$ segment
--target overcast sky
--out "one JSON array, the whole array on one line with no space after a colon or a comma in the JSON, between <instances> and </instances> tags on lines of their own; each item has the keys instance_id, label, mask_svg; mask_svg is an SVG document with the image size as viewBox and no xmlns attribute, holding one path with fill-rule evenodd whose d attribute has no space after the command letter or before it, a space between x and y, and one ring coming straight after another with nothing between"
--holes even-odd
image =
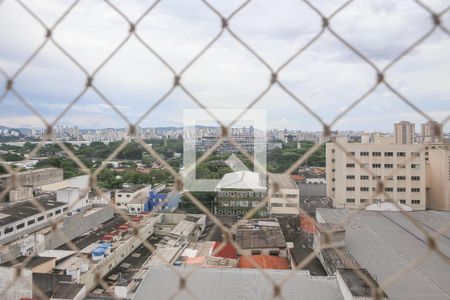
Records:
<instances>
[{"instance_id":1,"label":"overcast sky","mask_svg":"<svg viewBox=\"0 0 450 300\"><path fill-rule=\"evenodd\" d=\"M327 31L319 40L288 65L279 75L280 81L327 122L331 120L371 87L375 80L374 70ZM386 65L432 27L429 14L412 1L356 0L331 20L331 27L381 68ZM253 101L269 84L270 71L229 34L225 33L182 77L182 82L192 94L208 108L243 108ZM274 68L277 68L321 30L321 18L300 0L284 1L254 0L243 9L229 22L232 30ZM166 0L158 4L139 25L136 32L178 72L220 31L220 20L202 1ZM173 80L171 72L133 36L128 42L94 78L94 83L131 121L135 121L171 87ZM439 29L434 34L387 72L386 79L401 93L430 116L441 122L450 115L450 37ZM89 0L80 2L59 25L53 35L55 40L91 73L128 34L128 25L121 16L102 1ZM86 78L82 71L49 42L15 81L15 87L48 120L52 121L83 88ZM0 4L0 67L11 76L40 44L45 34L44 30L16 1L6 0ZM374 93L336 124L333 129L375 130L392 131L393 123L402 120L410 120L418 124L426 120L381 85ZM321 130L320 124L276 85L254 107L267 110L268 127L283 129ZM125 127L125 123L106 103L90 90L80 100L60 121L60 125L76 125L83 128ZM172 95L142 122L140 126L182 126L184 108L199 108L182 90L176 89ZM0 125L15 127L41 127L42 123L10 94L0 105ZM68 7L71 1L23 1L50 27ZM136 20L150 5L152 1L112 1L132 20ZM209 1L224 15L230 14L242 1ZM334 0L312 2L328 16L345 1ZM448 0L424 1L437 12L447 8ZM445 25L450 29L450 12L441 18ZM1 94L6 81L0 76Z\"/></svg>"}]
</instances>

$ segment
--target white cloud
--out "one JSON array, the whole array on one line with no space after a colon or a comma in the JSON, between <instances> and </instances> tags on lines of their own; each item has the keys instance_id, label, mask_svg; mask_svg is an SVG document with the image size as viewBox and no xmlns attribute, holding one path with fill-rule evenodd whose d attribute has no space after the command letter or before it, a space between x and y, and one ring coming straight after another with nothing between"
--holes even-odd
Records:
<instances>
[{"instance_id":1,"label":"white cloud","mask_svg":"<svg viewBox=\"0 0 450 300\"><path fill-rule=\"evenodd\" d=\"M330 121L367 90L375 81L375 73L367 64L327 32L313 45L292 62L280 75L282 82L323 118ZM378 1L360 0L349 5L331 21L332 28L381 67L385 65L431 27L430 15L411 1ZM182 82L207 107L245 107L269 84L270 72L249 51L225 33L182 77ZM299 0L285 1L253 1L230 21L231 28L273 67L278 67L320 30L321 21L317 14ZM173 80L172 73L133 37L95 77L94 83L116 106L134 121L171 87ZM204 47L220 29L220 19L201 2L180 1L162 1L143 21L137 29L142 38L178 71ZM438 32L389 70L386 78L401 92L429 114L444 119L448 111L450 87L450 37ZM128 25L124 19L102 1L81 1L54 32L54 38L91 73L127 35ZM15 86L46 117L53 118L83 89L86 78L82 72L50 43L18 78ZM14 1L5 1L0 7L0 67L12 75L44 38L44 29ZM353 113L347 123L338 123L355 129L364 128L375 130L388 127L400 117L407 117L408 106L397 105L398 98L385 89L378 89L371 97L356 119ZM320 129L320 125L281 90L275 86L256 107L268 109L269 127L309 129ZM124 123L91 91L60 122L79 122L84 126L120 127ZM176 124L180 120L182 109L197 106L179 90L142 123L152 126ZM28 5L48 24L53 24L71 2L27 1ZM143 1L113 1L132 20L136 20L149 5ZM14 114L25 118L18 108L0 102L0 124L12 125ZM214 1L214 5L226 15L240 5L242 1ZM327 16L345 1L321 1L314 2ZM443 8L446 1L435 1L430 4L437 11ZM374 112L383 112L383 122L374 122ZM23 124L29 121L17 119Z\"/></svg>"}]
</instances>

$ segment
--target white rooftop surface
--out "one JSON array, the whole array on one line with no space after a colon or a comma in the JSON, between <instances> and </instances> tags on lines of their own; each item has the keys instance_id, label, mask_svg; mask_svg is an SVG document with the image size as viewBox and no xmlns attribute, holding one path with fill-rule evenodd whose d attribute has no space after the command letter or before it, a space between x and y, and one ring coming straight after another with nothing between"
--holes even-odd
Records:
<instances>
[{"instance_id":1,"label":"white rooftop surface","mask_svg":"<svg viewBox=\"0 0 450 300\"><path fill-rule=\"evenodd\" d=\"M62 259L69 256L70 256L77 252L76 251L64 250L49 250L39 253L39 256L44 257L55 257L57 261L58 260Z\"/></svg>"},{"instance_id":2,"label":"white rooftop surface","mask_svg":"<svg viewBox=\"0 0 450 300\"><path fill-rule=\"evenodd\" d=\"M145 266L150 266L161 265L169 263L171 263L177 254L181 249L180 247L166 247L162 248L157 248L146 263L145 262Z\"/></svg>"},{"instance_id":3,"label":"white rooftop surface","mask_svg":"<svg viewBox=\"0 0 450 300\"><path fill-rule=\"evenodd\" d=\"M201 268L194 270L184 267L177 267L177 271L184 277L191 271L186 281L187 288L196 296L192 298L186 290L182 290L177 294L180 284L180 278L174 270L163 266L158 266L148 270L133 299L146 299L150 296L155 299L196 299L203 300L266 299L273 299L273 285L258 269L214 268ZM342 299L336 279L332 277L313 277L306 271L298 271L281 286L281 294L284 300L313 299ZM275 282L279 282L293 271L287 270L264 270Z\"/></svg>"},{"instance_id":4,"label":"white rooftop surface","mask_svg":"<svg viewBox=\"0 0 450 300\"><path fill-rule=\"evenodd\" d=\"M224 189L249 190L247 189L258 190L267 190L267 186L264 183L265 180L262 180L261 174L249 171L240 171L236 172L230 173L225 174L216 187L217 190Z\"/></svg>"},{"instance_id":5,"label":"white rooftop surface","mask_svg":"<svg viewBox=\"0 0 450 300\"><path fill-rule=\"evenodd\" d=\"M346 227L346 234L345 243L350 252L360 265L368 270L380 284L390 276L399 271L428 249L425 235L400 212L361 211L352 218ZM434 252L427 259L410 271L403 275L400 279L384 289L390 299L450 299L450 265ZM450 212L438 211L416 211L405 213L417 220L430 234L436 234L436 231L450 222ZM337 223L353 210L317 208L317 218L320 222ZM450 256L450 233L446 232L437 241L438 247L446 257Z\"/></svg>"},{"instance_id":6,"label":"white rooftop surface","mask_svg":"<svg viewBox=\"0 0 450 300\"><path fill-rule=\"evenodd\" d=\"M84 248L79 251L80 253L89 254L101 244L99 243L94 243L90 244Z\"/></svg>"}]
</instances>

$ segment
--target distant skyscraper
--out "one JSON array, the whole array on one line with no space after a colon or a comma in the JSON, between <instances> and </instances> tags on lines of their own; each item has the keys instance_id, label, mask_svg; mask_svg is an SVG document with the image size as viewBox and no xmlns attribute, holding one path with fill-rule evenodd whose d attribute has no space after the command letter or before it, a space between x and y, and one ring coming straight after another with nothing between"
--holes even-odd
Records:
<instances>
[{"instance_id":1,"label":"distant skyscraper","mask_svg":"<svg viewBox=\"0 0 450 300\"><path fill-rule=\"evenodd\" d=\"M396 144L413 144L414 142L415 130L415 126L414 124L407 121L402 121L394 124L394 131Z\"/></svg>"},{"instance_id":2,"label":"distant skyscraper","mask_svg":"<svg viewBox=\"0 0 450 300\"><path fill-rule=\"evenodd\" d=\"M427 123L421 124L421 141L425 143L441 143L442 141L443 126L438 122L436 121L428 121Z\"/></svg>"}]
</instances>

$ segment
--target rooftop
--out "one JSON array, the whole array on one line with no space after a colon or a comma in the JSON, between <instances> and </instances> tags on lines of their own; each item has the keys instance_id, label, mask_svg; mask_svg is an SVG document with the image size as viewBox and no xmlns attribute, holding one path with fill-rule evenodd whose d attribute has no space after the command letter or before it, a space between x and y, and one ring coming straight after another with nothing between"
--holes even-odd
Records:
<instances>
[{"instance_id":1,"label":"rooftop","mask_svg":"<svg viewBox=\"0 0 450 300\"><path fill-rule=\"evenodd\" d=\"M22 264L25 260L26 262L24 266L25 268L29 268L31 269L42 264L52 260L56 258L50 257L33 256L30 260L28 257L24 256L20 256L14 260L4 263L0 265L2 267L13 267Z\"/></svg>"},{"instance_id":2,"label":"rooftop","mask_svg":"<svg viewBox=\"0 0 450 300\"><path fill-rule=\"evenodd\" d=\"M372 297L371 286L356 273L354 269L339 269L338 271L340 275L349 289L353 296L358 297ZM378 287L378 284L371 275L366 269L358 269L358 271L365 275L370 282L371 282L374 287ZM386 297L386 295L383 296Z\"/></svg>"},{"instance_id":3,"label":"rooftop","mask_svg":"<svg viewBox=\"0 0 450 300\"><path fill-rule=\"evenodd\" d=\"M30 170L22 172L17 173L18 176L24 175L28 175L36 173L40 173L48 171L57 170L61 170L62 172L62 169L50 167L49 168L45 168ZM8 178L12 175L8 174L2 174L4 175L0 175L0 179Z\"/></svg>"},{"instance_id":4,"label":"rooftop","mask_svg":"<svg viewBox=\"0 0 450 300\"><path fill-rule=\"evenodd\" d=\"M286 300L299 299L299 294L304 299L319 299L323 300L334 299L342 299L337 280L333 277L313 277L306 271L300 271L293 273L289 270L265 270L265 275L255 269L221 268L199 268L192 272L192 268L184 267L177 267L177 273L167 266L155 266L149 270L136 292L134 299L146 299L150 295L159 299L168 299L176 294L178 299L187 299L192 298L185 289L179 290L180 275L184 277L189 275L186 285L195 294L195 298L200 300L209 299L272 299L274 294L273 284L266 276L270 276L276 283L288 278L280 288L281 297ZM290 273L292 277L287 277Z\"/></svg>"},{"instance_id":5,"label":"rooftop","mask_svg":"<svg viewBox=\"0 0 450 300\"><path fill-rule=\"evenodd\" d=\"M122 190L116 191L119 193L133 193L140 190L148 187L148 185L134 185L129 187L123 188Z\"/></svg>"},{"instance_id":6,"label":"rooftop","mask_svg":"<svg viewBox=\"0 0 450 300\"><path fill-rule=\"evenodd\" d=\"M236 235L236 241L239 246L244 249L274 248L286 248L286 242L280 228L275 228L271 229L262 229L242 230L238 229Z\"/></svg>"},{"instance_id":7,"label":"rooftop","mask_svg":"<svg viewBox=\"0 0 450 300\"><path fill-rule=\"evenodd\" d=\"M274 182L278 183L280 189L293 189L298 190L298 186L297 185L294 181L289 174L270 174L269 177L269 181L272 185Z\"/></svg>"},{"instance_id":8,"label":"rooftop","mask_svg":"<svg viewBox=\"0 0 450 300\"><path fill-rule=\"evenodd\" d=\"M247 268L254 269L256 268L255 264L257 264L260 268L265 269L290 269L289 262L286 258L282 257L273 256L265 255L254 255L252 256L241 256L239 260L239 268Z\"/></svg>"},{"instance_id":9,"label":"rooftop","mask_svg":"<svg viewBox=\"0 0 450 300\"><path fill-rule=\"evenodd\" d=\"M368 270L378 282L382 282L395 273L405 268L409 263L428 250L427 238L405 215L412 217L431 235L439 234L440 238L436 240L437 246L444 255L450 256L450 233L436 233L450 222L450 212L426 210L428 211L396 212L361 211L350 219L346 227L345 245L361 267ZM428 258L402 276L394 283L384 289L388 297L400 299L440 299L447 298L450 293L450 286L447 281L450 276L450 269L447 263L433 251ZM347 216L353 210L343 209L335 209L317 208L317 218L320 222L337 223Z\"/></svg>"},{"instance_id":10,"label":"rooftop","mask_svg":"<svg viewBox=\"0 0 450 300\"><path fill-rule=\"evenodd\" d=\"M224 190L222 189L231 190L261 190L266 191L267 189L265 177L262 174L249 171L240 171L238 172L228 173L223 176L219 183L216 187L216 190Z\"/></svg>"},{"instance_id":11,"label":"rooftop","mask_svg":"<svg viewBox=\"0 0 450 300\"><path fill-rule=\"evenodd\" d=\"M0 227L23 219L43 212L37 207L41 206L46 210L52 209L58 207L67 206L66 203L56 201L55 195L51 194L44 194L36 197L35 198L37 205L31 200L26 200L18 202L3 204L0 208Z\"/></svg>"},{"instance_id":12,"label":"rooftop","mask_svg":"<svg viewBox=\"0 0 450 300\"><path fill-rule=\"evenodd\" d=\"M70 283L59 283L55 290L55 292L53 296L53 298L62 299L77 299L75 298L80 292L84 286L84 284Z\"/></svg>"}]
</instances>

